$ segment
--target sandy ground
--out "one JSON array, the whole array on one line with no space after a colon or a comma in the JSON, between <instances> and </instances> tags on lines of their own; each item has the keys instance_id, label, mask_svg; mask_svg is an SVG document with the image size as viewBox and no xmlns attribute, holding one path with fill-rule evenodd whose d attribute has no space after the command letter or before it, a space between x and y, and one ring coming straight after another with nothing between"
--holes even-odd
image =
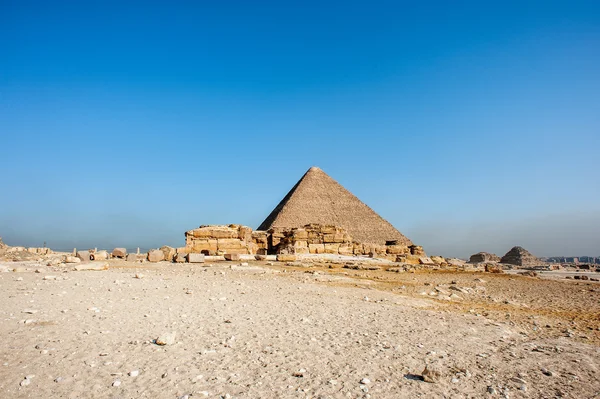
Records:
<instances>
[{"instance_id":1,"label":"sandy ground","mask_svg":"<svg viewBox=\"0 0 600 399\"><path fill-rule=\"evenodd\" d=\"M517 276L480 273L393 273L381 271L346 270L330 264L310 269L253 263L246 267L223 262L209 266L165 263L132 265L111 260L109 271L77 271L26 263L9 263L22 271L0 273L0 398L195 398L465 398L505 397L516 398L600 398L600 284L591 282L553 281ZM164 333L176 333L173 345L158 346L153 341ZM422 380L425 365L438 373L433 384Z\"/></svg>"}]
</instances>

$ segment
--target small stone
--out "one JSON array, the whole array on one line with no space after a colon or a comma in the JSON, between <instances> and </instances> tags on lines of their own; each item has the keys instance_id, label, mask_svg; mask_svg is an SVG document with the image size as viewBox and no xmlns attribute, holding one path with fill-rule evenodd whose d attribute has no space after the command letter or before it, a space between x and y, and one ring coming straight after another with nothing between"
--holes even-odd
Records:
<instances>
[{"instance_id":1,"label":"small stone","mask_svg":"<svg viewBox=\"0 0 600 399\"><path fill-rule=\"evenodd\" d=\"M26 386L30 384L31 382L32 381L28 378L24 378L20 383L20 386Z\"/></svg>"},{"instance_id":2,"label":"small stone","mask_svg":"<svg viewBox=\"0 0 600 399\"><path fill-rule=\"evenodd\" d=\"M487 391L489 394L494 395L497 393L496 389L494 387L490 386L488 386Z\"/></svg>"},{"instance_id":3,"label":"small stone","mask_svg":"<svg viewBox=\"0 0 600 399\"><path fill-rule=\"evenodd\" d=\"M158 345L173 345L175 342L175 338L176 334L175 332L171 332L169 333L165 333L158 337L154 342Z\"/></svg>"},{"instance_id":4,"label":"small stone","mask_svg":"<svg viewBox=\"0 0 600 399\"><path fill-rule=\"evenodd\" d=\"M549 376L554 376L554 373L551 371L545 368L542 368L541 371L544 375Z\"/></svg>"},{"instance_id":5,"label":"small stone","mask_svg":"<svg viewBox=\"0 0 600 399\"><path fill-rule=\"evenodd\" d=\"M366 378L364 378L360 380L360 384L366 385L371 383L370 379Z\"/></svg>"},{"instance_id":6,"label":"small stone","mask_svg":"<svg viewBox=\"0 0 600 399\"><path fill-rule=\"evenodd\" d=\"M422 373L423 379L425 382L434 383L438 382L442 377L443 373L443 369L439 363L429 363L425 368Z\"/></svg>"},{"instance_id":7,"label":"small stone","mask_svg":"<svg viewBox=\"0 0 600 399\"><path fill-rule=\"evenodd\" d=\"M54 379L54 382L59 383L64 380L63 379L62 377L58 377Z\"/></svg>"},{"instance_id":8,"label":"small stone","mask_svg":"<svg viewBox=\"0 0 600 399\"><path fill-rule=\"evenodd\" d=\"M302 378L306 372L306 370L305 369L301 369L291 375L298 378Z\"/></svg>"},{"instance_id":9,"label":"small stone","mask_svg":"<svg viewBox=\"0 0 600 399\"><path fill-rule=\"evenodd\" d=\"M139 370L133 370L133 371L128 372L129 376L133 377L137 377L139 374Z\"/></svg>"},{"instance_id":10,"label":"small stone","mask_svg":"<svg viewBox=\"0 0 600 399\"><path fill-rule=\"evenodd\" d=\"M451 382L454 383L458 383L459 381L459 379L457 378L452 378Z\"/></svg>"},{"instance_id":11,"label":"small stone","mask_svg":"<svg viewBox=\"0 0 600 399\"><path fill-rule=\"evenodd\" d=\"M520 384L526 384L526 380L525 382L523 379L515 377L511 378L512 381L517 383Z\"/></svg>"}]
</instances>

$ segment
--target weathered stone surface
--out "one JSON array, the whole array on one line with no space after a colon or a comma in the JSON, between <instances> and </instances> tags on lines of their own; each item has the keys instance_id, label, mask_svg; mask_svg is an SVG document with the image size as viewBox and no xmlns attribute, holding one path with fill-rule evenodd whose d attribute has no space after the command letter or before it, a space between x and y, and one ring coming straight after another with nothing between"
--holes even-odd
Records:
<instances>
[{"instance_id":1,"label":"weathered stone surface","mask_svg":"<svg viewBox=\"0 0 600 399\"><path fill-rule=\"evenodd\" d=\"M64 257L64 263L77 263L81 262L81 259L75 256L68 255Z\"/></svg>"},{"instance_id":2,"label":"weathered stone surface","mask_svg":"<svg viewBox=\"0 0 600 399\"><path fill-rule=\"evenodd\" d=\"M501 258L500 262L502 263L515 265L520 266L534 266L542 264L542 262L526 250L519 246L515 246Z\"/></svg>"},{"instance_id":3,"label":"weathered stone surface","mask_svg":"<svg viewBox=\"0 0 600 399\"><path fill-rule=\"evenodd\" d=\"M99 260L107 260L109 257L109 255L107 251L103 250L99 251L97 251L93 253L90 253L89 258L90 256L90 260L98 261Z\"/></svg>"},{"instance_id":4,"label":"weathered stone surface","mask_svg":"<svg viewBox=\"0 0 600 399\"><path fill-rule=\"evenodd\" d=\"M427 364L422 373L423 381L430 383L435 383L439 382L443 378L446 373L445 369L440 362L434 362Z\"/></svg>"},{"instance_id":5,"label":"weathered stone surface","mask_svg":"<svg viewBox=\"0 0 600 399\"><path fill-rule=\"evenodd\" d=\"M239 261L241 258L240 254L234 253L227 253L229 254L224 254L224 256L225 260L230 261Z\"/></svg>"},{"instance_id":6,"label":"weathered stone surface","mask_svg":"<svg viewBox=\"0 0 600 399\"><path fill-rule=\"evenodd\" d=\"M278 254L277 257L277 261L282 262L289 262L296 261L297 258L296 255L290 254Z\"/></svg>"},{"instance_id":7,"label":"weathered stone surface","mask_svg":"<svg viewBox=\"0 0 600 399\"><path fill-rule=\"evenodd\" d=\"M164 260L164 254L161 250L155 249L154 250L150 250L147 255L147 257L148 261L153 262L159 262Z\"/></svg>"},{"instance_id":8,"label":"weathered stone surface","mask_svg":"<svg viewBox=\"0 0 600 399\"><path fill-rule=\"evenodd\" d=\"M159 249L163 252L164 258L167 261L172 262L176 253L176 249L169 246L163 246Z\"/></svg>"},{"instance_id":9,"label":"weathered stone surface","mask_svg":"<svg viewBox=\"0 0 600 399\"><path fill-rule=\"evenodd\" d=\"M338 253L341 255L348 255L348 256L353 254L353 245L351 244L345 243L340 244L340 245L338 249Z\"/></svg>"},{"instance_id":10,"label":"weathered stone surface","mask_svg":"<svg viewBox=\"0 0 600 399\"><path fill-rule=\"evenodd\" d=\"M430 258L434 264L438 265L442 265L447 264L446 260L444 257L440 256L431 256Z\"/></svg>"},{"instance_id":11,"label":"weathered stone surface","mask_svg":"<svg viewBox=\"0 0 600 399\"><path fill-rule=\"evenodd\" d=\"M72 269L75 271L98 271L107 270L108 268L108 263L93 263L89 262L91 263L83 263L79 264Z\"/></svg>"},{"instance_id":12,"label":"weathered stone surface","mask_svg":"<svg viewBox=\"0 0 600 399\"><path fill-rule=\"evenodd\" d=\"M418 258L419 263L425 265L432 265L435 263L428 257L423 257L423 256Z\"/></svg>"},{"instance_id":13,"label":"weathered stone surface","mask_svg":"<svg viewBox=\"0 0 600 399\"><path fill-rule=\"evenodd\" d=\"M471 256L469 260L469 263L494 262L498 262L500 261L500 257L494 254L485 252L480 252L472 255Z\"/></svg>"},{"instance_id":14,"label":"weathered stone surface","mask_svg":"<svg viewBox=\"0 0 600 399\"><path fill-rule=\"evenodd\" d=\"M175 256L174 261L177 263L185 263L187 260L187 254L183 253L177 253Z\"/></svg>"},{"instance_id":15,"label":"weathered stone surface","mask_svg":"<svg viewBox=\"0 0 600 399\"><path fill-rule=\"evenodd\" d=\"M486 272L495 273L503 273L503 269L501 265L492 263L490 264L486 264L485 266L485 270Z\"/></svg>"},{"instance_id":16,"label":"weathered stone surface","mask_svg":"<svg viewBox=\"0 0 600 399\"><path fill-rule=\"evenodd\" d=\"M232 238L228 238L224 239L217 239L218 249L225 248L241 248L245 245L244 244L240 239L236 238L230 239Z\"/></svg>"},{"instance_id":17,"label":"weathered stone surface","mask_svg":"<svg viewBox=\"0 0 600 399\"><path fill-rule=\"evenodd\" d=\"M170 333L165 333L159 336L154 342L158 345L171 345L175 344L176 333L174 332L168 332Z\"/></svg>"},{"instance_id":18,"label":"weathered stone surface","mask_svg":"<svg viewBox=\"0 0 600 399\"><path fill-rule=\"evenodd\" d=\"M412 246L409 246L410 252L410 254L414 255L418 255L422 256L426 254L421 246L414 245L410 245Z\"/></svg>"},{"instance_id":19,"label":"weathered stone surface","mask_svg":"<svg viewBox=\"0 0 600 399\"><path fill-rule=\"evenodd\" d=\"M411 252L409 247L405 245L387 245L386 248L386 253L391 254L397 255L400 254L410 254Z\"/></svg>"},{"instance_id":20,"label":"weathered stone surface","mask_svg":"<svg viewBox=\"0 0 600 399\"><path fill-rule=\"evenodd\" d=\"M339 243L324 243L325 253L334 254L338 254L340 245Z\"/></svg>"},{"instance_id":21,"label":"weathered stone surface","mask_svg":"<svg viewBox=\"0 0 600 399\"><path fill-rule=\"evenodd\" d=\"M127 255L127 250L124 248L114 248L112 252L112 256L118 258L125 258Z\"/></svg>"},{"instance_id":22,"label":"weathered stone surface","mask_svg":"<svg viewBox=\"0 0 600 399\"><path fill-rule=\"evenodd\" d=\"M135 254L131 253L127 255L126 260L126 261L131 262L137 262L138 260L138 256Z\"/></svg>"},{"instance_id":23,"label":"weathered stone surface","mask_svg":"<svg viewBox=\"0 0 600 399\"><path fill-rule=\"evenodd\" d=\"M81 261L86 262L90 261L90 252L88 251L77 251L77 253L76 255Z\"/></svg>"},{"instance_id":24,"label":"weathered stone surface","mask_svg":"<svg viewBox=\"0 0 600 399\"><path fill-rule=\"evenodd\" d=\"M314 254L321 254L325 252L325 248L324 244L308 244L309 252L309 253Z\"/></svg>"},{"instance_id":25,"label":"weathered stone surface","mask_svg":"<svg viewBox=\"0 0 600 399\"><path fill-rule=\"evenodd\" d=\"M194 252L208 254L216 254L218 247L218 243L217 239L197 239L192 242L190 246L186 247L186 253L190 252Z\"/></svg>"},{"instance_id":26,"label":"weathered stone surface","mask_svg":"<svg viewBox=\"0 0 600 399\"><path fill-rule=\"evenodd\" d=\"M204 263L205 261L205 255L203 254L193 253L189 253L187 256L187 261L190 263Z\"/></svg>"},{"instance_id":27,"label":"weathered stone surface","mask_svg":"<svg viewBox=\"0 0 600 399\"><path fill-rule=\"evenodd\" d=\"M446 261L449 265L454 266L464 266L466 262L463 260L455 258L446 258Z\"/></svg>"}]
</instances>

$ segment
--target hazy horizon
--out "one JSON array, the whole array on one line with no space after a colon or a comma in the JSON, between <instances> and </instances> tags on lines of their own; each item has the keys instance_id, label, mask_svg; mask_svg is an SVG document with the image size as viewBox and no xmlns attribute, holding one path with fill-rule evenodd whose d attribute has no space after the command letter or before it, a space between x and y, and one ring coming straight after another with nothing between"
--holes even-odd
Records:
<instances>
[{"instance_id":1,"label":"hazy horizon","mask_svg":"<svg viewBox=\"0 0 600 399\"><path fill-rule=\"evenodd\" d=\"M317 165L430 254L465 257L481 250L502 255L517 244L538 256L600 256L600 166L600 4L592 1L483 3L475 1L417 4L397 2L276 2L173 5L130 1L93 3L81 2L3 1L0 6L0 117L2 189L0 200L0 234L7 244L56 248L184 246L184 232L199 225L239 223L256 228L309 167Z\"/></svg>"}]
</instances>

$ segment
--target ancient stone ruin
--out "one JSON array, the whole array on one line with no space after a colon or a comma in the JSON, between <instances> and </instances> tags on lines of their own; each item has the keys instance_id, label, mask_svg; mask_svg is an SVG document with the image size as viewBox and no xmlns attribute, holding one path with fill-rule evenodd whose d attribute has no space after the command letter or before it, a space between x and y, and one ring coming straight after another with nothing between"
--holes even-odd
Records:
<instances>
[{"instance_id":1,"label":"ancient stone ruin","mask_svg":"<svg viewBox=\"0 0 600 399\"><path fill-rule=\"evenodd\" d=\"M542 262L525 249L519 246L515 246L501 258L500 262L506 264L521 266L533 266L540 265Z\"/></svg>"},{"instance_id":2,"label":"ancient stone ruin","mask_svg":"<svg viewBox=\"0 0 600 399\"><path fill-rule=\"evenodd\" d=\"M427 257L422 247L414 245L411 241L319 168L311 167L255 232L250 227L239 225L224 225L202 226L185 233L186 245L176 251L185 254L195 253L207 255L246 254L265 255L269 254L290 255L313 254L364 255L417 264L431 261L418 259Z\"/></svg>"},{"instance_id":3,"label":"ancient stone ruin","mask_svg":"<svg viewBox=\"0 0 600 399\"><path fill-rule=\"evenodd\" d=\"M280 228L301 228L310 224L319 224L325 226L336 226L344 230L353 238L355 242L381 245L385 245L387 241L396 241L397 245L409 247L413 243L389 223L323 171L316 167L311 167L261 224L257 230L264 231Z\"/></svg>"},{"instance_id":4,"label":"ancient stone ruin","mask_svg":"<svg viewBox=\"0 0 600 399\"><path fill-rule=\"evenodd\" d=\"M485 252L481 252L471 255L471 256L469 260L469 263L475 263L494 262L498 262L500 261L500 257L494 254Z\"/></svg>"}]
</instances>

